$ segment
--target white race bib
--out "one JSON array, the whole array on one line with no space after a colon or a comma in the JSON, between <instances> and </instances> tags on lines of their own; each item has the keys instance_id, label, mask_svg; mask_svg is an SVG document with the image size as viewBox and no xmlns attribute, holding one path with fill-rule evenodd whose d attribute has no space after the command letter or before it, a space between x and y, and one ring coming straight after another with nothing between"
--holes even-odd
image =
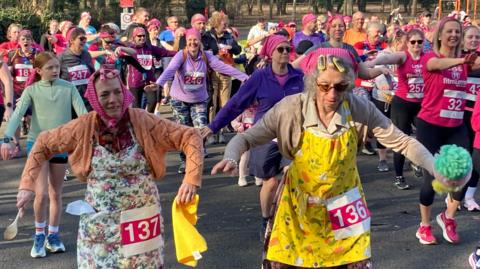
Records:
<instances>
[{"instance_id":1,"label":"white race bib","mask_svg":"<svg viewBox=\"0 0 480 269\"><path fill-rule=\"evenodd\" d=\"M444 118L455 119L463 119L464 113L465 101L465 97L466 93L463 91L445 89L441 102L440 117Z\"/></svg>"},{"instance_id":2,"label":"white race bib","mask_svg":"<svg viewBox=\"0 0 480 269\"><path fill-rule=\"evenodd\" d=\"M163 243L161 236L161 222L160 209L158 205L150 206L123 211L122 210L120 218L120 230L122 242L121 250L123 255L127 257L140 254L160 248Z\"/></svg>"},{"instance_id":3,"label":"white race bib","mask_svg":"<svg viewBox=\"0 0 480 269\"><path fill-rule=\"evenodd\" d=\"M151 70L153 63L153 59L152 55L139 54L138 56L137 54L137 59L141 66L146 70Z\"/></svg>"},{"instance_id":4,"label":"white race bib","mask_svg":"<svg viewBox=\"0 0 480 269\"><path fill-rule=\"evenodd\" d=\"M203 72L186 72L184 76L184 89L187 91L194 91L200 89L203 85L205 77L205 73Z\"/></svg>"},{"instance_id":5,"label":"white race bib","mask_svg":"<svg viewBox=\"0 0 480 269\"><path fill-rule=\"evenodd\" d=\"M87 66L83 64L79 65L67 68L69 75L71 83L75 85L76 86L82 85L86 85L88 83L88 79L90 75L90 72Z\"/></svg>"},{"instance_id":6,"label":"white race bib","mask_svg":"<svg viewBox=\"0 0 480 269\"><path fill-rule=\"evenodd\" d=\"M29 64L15 64L15 80L19 82L23 82L27 81L28 78L31 71L32 68L33 70L33 65Z\"/></svg>"}]
</instances>

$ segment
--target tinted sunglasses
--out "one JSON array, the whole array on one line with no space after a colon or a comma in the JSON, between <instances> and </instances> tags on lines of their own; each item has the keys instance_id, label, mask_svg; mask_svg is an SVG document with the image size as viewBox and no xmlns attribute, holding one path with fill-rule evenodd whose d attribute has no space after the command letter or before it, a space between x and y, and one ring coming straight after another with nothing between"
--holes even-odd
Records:
<instances>
[{"instance_id":1,"label":"tinted sunglasses","mask_svg":"<svg viewBox=\"0 0 480 269\"><path fill-rule=\"evenodd\" d=\"M336 92L341 93L342 93L348 90L350 86L351 85L347 83L333 84L322 84L317 83L318 89L323 92L327 93L328 92L333 88Z\"/></svg>"},{"instance_id":2,"label":"tinted sunglasses","mask_svg":"<svg viewBox=\"0 0 480 269\"><path fill-rule=\"evenodd\" d=\"M78 40L82 41L82 42L87 40L88 39L84 36L78 38L80 39Z\"/></svg>"},{"instance_id":3,"label":"tinted sunglasses","mask_svg":"<svg viewBox=\"0 0 480 269\"><path fill-rule=\"evenodd\" d=\"M147 36L145 35L138 35L135 37L144 38Z\"/></svg>"},{"instance_id":4,"label":"tinted sunglasses","mask_svg":"<svg viewBox=\"0 0 480 269\"><path fill-rule=\"evenodd\" d=\"M416 44L422 45L423 44L423 40L411 40L409 41L411 45L415 45Z\"/></svg>"},{"instance_id":5,"label":"tinted sunglasses","mask_svg":"<svg viewBox=\"0 0 480 269\"><path fill-rule=\"evenodd\" d=\"M278 47L276 50L281 54L285 53L283 52L289 53L291 52L291 48L289 47Z\"/></svg>"}]
</instances>

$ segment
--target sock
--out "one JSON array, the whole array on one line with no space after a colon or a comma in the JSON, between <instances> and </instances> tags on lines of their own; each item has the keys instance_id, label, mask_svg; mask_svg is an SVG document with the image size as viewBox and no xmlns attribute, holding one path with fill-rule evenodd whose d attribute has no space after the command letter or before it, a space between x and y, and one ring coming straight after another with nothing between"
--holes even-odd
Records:
<instances>
[{"instance_id":1,"label":"sock","mask_svg":"<svg viewBox=\"0 0 480 269\"><path fill-rule=\"evenodd\" d=\"M48 234L58 233L59 229L59 226L53 226L49 225L48 228Z\"/></svg>"},{"instance_id":2,"label":"sock","mask_svg":"<svg viewBox=\"0 0 480 269\"><path fill-rule=\"evenodd\" d=\"M468 187L465 195L465 199L469 199L473 198L477 188L475 187Z\"/></svg>"},{"instance_id":3,"label":"sock","mask_svg":"<svg viewBox=\"0 0 480 269\"><path fill-rule=\"evenodd\" d=\"M35 222L35 234L38 235L42 234L45 235L45 233L46 221L40 223L39 222Z\"/></svg>"}]
</instances>

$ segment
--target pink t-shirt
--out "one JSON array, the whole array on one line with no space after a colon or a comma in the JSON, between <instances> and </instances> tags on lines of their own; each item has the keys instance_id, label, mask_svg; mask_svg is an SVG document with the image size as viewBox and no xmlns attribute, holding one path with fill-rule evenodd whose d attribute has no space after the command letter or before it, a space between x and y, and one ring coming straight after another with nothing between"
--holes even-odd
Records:
<instances>
[{"instance_id":1,"label":"pink t-shirt","mask_svg":"<svg viewBox=\"0 0 480 269\"><path fill-rule=\"evenodd\" d=\"M463 123L463 119L466 101L465 98L466 94L467 76L468 69L467 65L458 65L445 70L427 71L427 63L431 58L438 57L443 58L443 56L437 56L433 51L428 53L422 58L424 81L424 97L421 109L418 115L419 118L429 123L444 127L455 127L459 126Z\"/></svg>"},{"instance_id":2,"label":"pink t-shirt","mask_svg":"<svg viewBox=\"0 0 480 269\"><path fill-rule=\"evenodd\" d=\"M418 103L422 101L424 94L424 82L422 74L423 65L422 60L423 55L420 56L420 59L414 60L409 52L405 51L406 56L406 60L403 64L398 66L397 70L398 80L398 87L395 95L402 99L406 101Z\"/></svg>"},{"instance_id":3,"label":"pink t-shirt","mask_svg":"<svg viewBox=\"0 0 480 269\"><path fill-rule=\"evenodd\" d=\"M287 73L283 75L278 75L274 73L275 76L277 80L281 86L281 87L285 87L284 86L288 78L288 73Z\"/></svg>"}]
</instances>

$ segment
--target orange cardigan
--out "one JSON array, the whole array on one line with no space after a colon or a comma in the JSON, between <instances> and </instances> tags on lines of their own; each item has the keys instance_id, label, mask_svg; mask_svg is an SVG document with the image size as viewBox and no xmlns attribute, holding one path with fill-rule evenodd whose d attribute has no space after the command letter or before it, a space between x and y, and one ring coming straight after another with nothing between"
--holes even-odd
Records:
<instances>
[{"instance_id":1,"label":"orange cardigan","mask_svg":"<svg viewBox=\"0 0 480 269\"><path fill-rule=\"evenodd\" d=\"M129 108L128 112L135 136L139 144L144 150L146 159L151 167L153 178L159 179L165 175L165 158L166 152L175 150L182 151L186 154L186 173L183 181L200 187L203 167L203 141L198 131L193 128L180 125L168 120L160 118L141 109ZM73 171L79 180L85 182L90 171L93 152L93 141L96 123L97 113L93 111L63 125L41 133L36 140L33 148L30 153L21 178L19 189L35 191L35 182L41 169L42 164L57 154L64 152L69 154L69 162Z\"/></svg>"}]
</instances>

